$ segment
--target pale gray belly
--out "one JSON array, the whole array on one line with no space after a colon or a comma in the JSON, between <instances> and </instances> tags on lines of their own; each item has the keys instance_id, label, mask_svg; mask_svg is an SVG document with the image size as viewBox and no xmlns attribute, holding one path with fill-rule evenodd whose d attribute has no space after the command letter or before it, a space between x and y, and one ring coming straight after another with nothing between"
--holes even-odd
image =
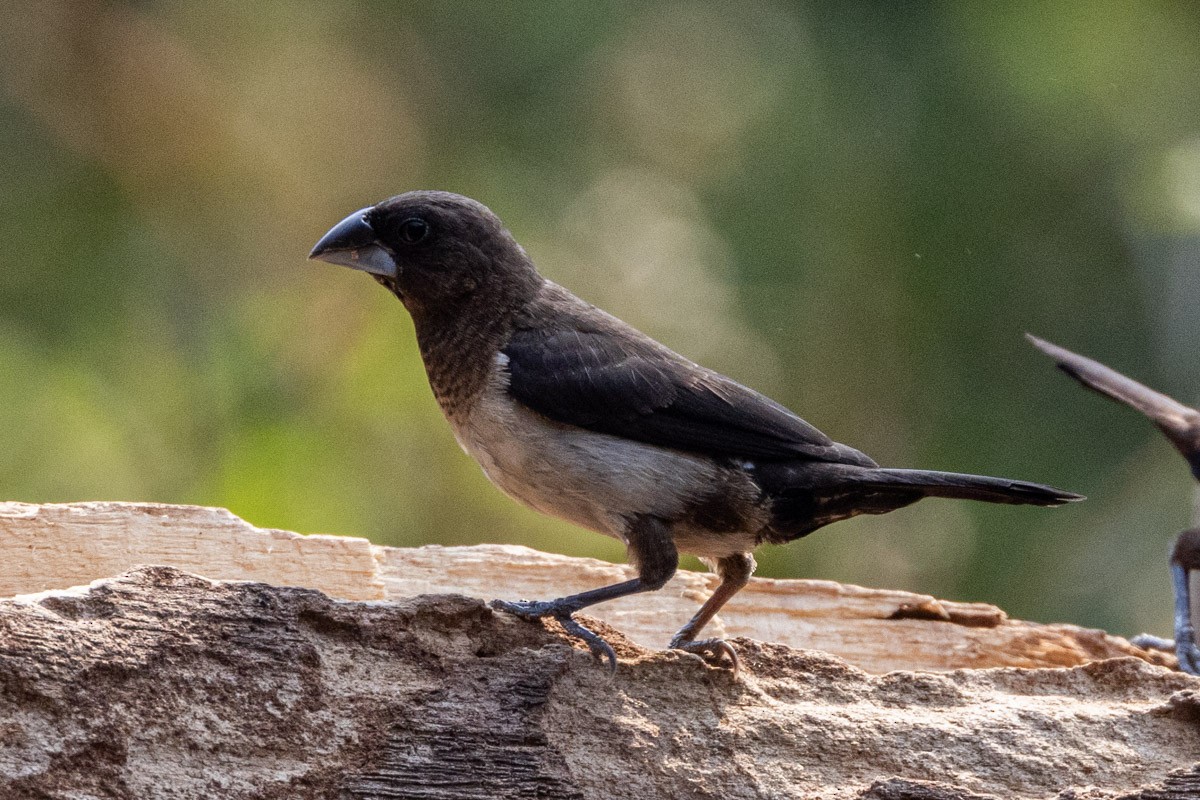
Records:
<instances>
[{"instance_id":1,"label":"pale gray belly","mask_svg":"<svg viewBox=\"0 0 1200 800\"><path fill-rule=\"evenodd\" d=\"M499 489L534 509L623 540L628 521L644 514L672 521L676 546L682 551L713 558L754 550L758 531L765 522L765 511L753 507L757 493L748 478L707 459L552 422L512 401L505 392L490 392L477 402L466 419L451 422L461 447L479 463L487 476ZM703 498L727 489L737 494L751 516L744 529L712 531L689 518L691 507Z\"/></svg>"}]
</instances>

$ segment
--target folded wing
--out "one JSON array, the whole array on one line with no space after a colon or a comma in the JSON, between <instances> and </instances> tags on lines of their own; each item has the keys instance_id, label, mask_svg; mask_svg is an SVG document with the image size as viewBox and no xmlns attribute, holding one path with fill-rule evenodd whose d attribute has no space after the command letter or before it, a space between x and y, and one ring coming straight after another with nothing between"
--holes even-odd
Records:
<instances>
[{"instance_id":1,"label":"folded wing","mask_svg":"<svg viewBox=\"0 0 1200 800\"><path fill-rule=\"evenodd\" d=\"M781 405L731 379L698 366L609 316L599 324L569 324L572 320L518 329L503 349L510 374L509 391L519 402L555 421L663 447L733 460L811 460L875 466L873 461L858 451L837 443Z\"/></svg>"}]
</instances>

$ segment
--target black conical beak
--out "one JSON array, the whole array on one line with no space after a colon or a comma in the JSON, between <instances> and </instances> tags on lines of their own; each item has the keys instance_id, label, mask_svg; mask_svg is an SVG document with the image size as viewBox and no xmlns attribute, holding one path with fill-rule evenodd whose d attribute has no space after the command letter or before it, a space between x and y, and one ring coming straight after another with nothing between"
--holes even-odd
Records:
<instances>
[{"instance_id":1,"label":"black conical beak","mask_svg":"<svg viewBox=\"0 0 1200 800\"><path fill-rule=\"evenodd\" d=\"M371 208L363 208L346 217L320 239L309 255L309 259L319 260L360 270L376 275L394 278L400 273L398 265L390 253L378 244L375 232L365 217Z\"/></svg>"}]
</instances>

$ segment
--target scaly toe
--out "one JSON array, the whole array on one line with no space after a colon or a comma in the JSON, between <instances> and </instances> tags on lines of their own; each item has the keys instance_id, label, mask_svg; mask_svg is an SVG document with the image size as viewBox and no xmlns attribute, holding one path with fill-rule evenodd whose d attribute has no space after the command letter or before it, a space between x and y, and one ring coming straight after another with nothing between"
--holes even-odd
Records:
<instances>
[{"instance_id":1,"label":"scaly toe","mask_svg":"<svg viewBox=\"0 0 1200 800\"><path fill-rule=\"evenodd\" d=\"M597 662L606 662L610 672L616 672L617 658L614 649L601 637L574 619L571 615L575 609L558 601L512 601L494 600L489 604L493 609L514 615L530 621L551 617L558 621L567 634L584 642Z\"/></svg>"},{"instance_id":2,"label":"scaly toe","mask_svg":"<svg viewBox=\"0 0 1200 800\"><path fill-rule=\"evenodd\" d=\"M1187 644L1177 648L1176 652L1181 670L1193 675L1200 675L1200 647L1194 644Z\"/></svg>"},{"instance_id":3,"label":"scaly toe","mask_svg":"<svg viewBox=\"0 0 1200 800\"><path fill-rule=\"evenodd\" d=\"M1176 649L1174 640L1143 633L1133 637L1129 640L1134 646L1145 649L1172 652Z\"/></svg>"},{"instance_id":4,"label":"scaly toe","mask_svg":"<svg viewBox=\"0 0 1200 800\"><path fill-rule=\"evenodd\" d=\"M527 620L534 620L558 614L560 610L553 601L528 601L524 600L514 601L492 600L490 605L493 609L514 615Z\"/></svg>"},{"instance_id":5,"label":"scaly toe","mask_svg":"<svg viewBox=\"0 0 1200 800\"><path fill-rule=\"evenodd\" d=\"M701 640L695 640L671 643L670 648L680 650L698 655L712 666L723 667L728 664L732 669L734 676L738 674L740 667L740 662L736 650L726 641L716 638Z\"/></svg>"},{"instance_id":6,"label":"scaly toe","mask_svg":"<svg viewBox=\"0 0 1200 800\"><path fill-rule=\"evenodd\" d=\"M554 617L568 634L581 640L586 644L596 661L601 663L607 661L609 673L615 673L617 665L617 657L614 649L601 637L574 619L568 614L559 614Z\"/></svg>"}]
</instances>

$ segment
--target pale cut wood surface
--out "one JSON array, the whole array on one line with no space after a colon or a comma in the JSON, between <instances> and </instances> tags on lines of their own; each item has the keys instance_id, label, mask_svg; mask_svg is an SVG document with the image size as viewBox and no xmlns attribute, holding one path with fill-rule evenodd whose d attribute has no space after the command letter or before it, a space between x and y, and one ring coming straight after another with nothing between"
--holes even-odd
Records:
<instances>
[{"instance_id":1,"label":"pale cut wood surface","mask_svg":"<svg viewBox=\"0 0 1200 800\"><path fill-rule=\"evenodd\" d=\"M97 502L39 505L4 501L0 506L0 597L85 584L97 579L116 575L138 564L164 564L215 578L248 580L315 588L333 596L349 599L381 599L385 596L372 545L363 538L328 536L306 536L286 531L256 528L224 509L147 503Z\"/></svg>"},{"instance_id":2,"label":"pale cut wood surface","mask_svg":"<svg viewBox=\"0 0 1200 800\"><path fill-rule=\"evenodd\" d=\"M627 579L632 574L627 566L543 553L519 546L388 548L355 537L313 536L257 528L223 509L132 503L90 503L39 505L0 502L0 597L65 588L112 576L140 564L165 564L215 579L260 581L276 585L309 587L348 600L393 600L420 594L459 593L474 597L546 599ZM1043 625L1007 619L1001 610L985 604L951 602L905 592L863 588L826 581L754 579L726 608L709 630L713 635L738 636L831 652L872 673L909 669L945 670L968 667L1016 666L1021 667L1072 666L1099 659L1130 655L1165 664L1170 657L1133 647L1125 639L1069 625ZM595 606L586 613L609 622L641 645L660 648L717 585L713 575L681 571L662 591Z\"/></svg>"}]
</instances>

